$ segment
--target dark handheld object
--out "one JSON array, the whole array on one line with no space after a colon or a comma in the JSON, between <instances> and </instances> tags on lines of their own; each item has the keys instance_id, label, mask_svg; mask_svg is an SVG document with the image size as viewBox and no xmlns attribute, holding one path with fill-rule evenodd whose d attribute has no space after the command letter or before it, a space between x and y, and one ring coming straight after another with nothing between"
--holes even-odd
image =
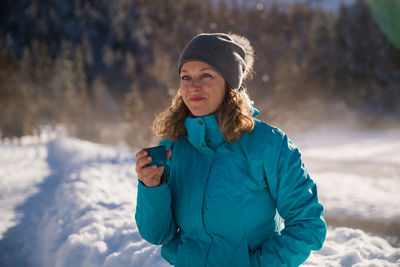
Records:
<instances>
[{"instance_id":1,"label":"dark handheld object","mask_svg":"<svg viewBox=\"0 0 400 267\"><path fill-rule=\"evenodd\" d=\"M155 164L158 167L164 166L166 163L167 158L166 155L166 150L165 146L157 146L155 147L145 148L144 150L148 152L148 155L152 157L152 161L145 165L148 167Z\"/></svg>"}]
</instances>

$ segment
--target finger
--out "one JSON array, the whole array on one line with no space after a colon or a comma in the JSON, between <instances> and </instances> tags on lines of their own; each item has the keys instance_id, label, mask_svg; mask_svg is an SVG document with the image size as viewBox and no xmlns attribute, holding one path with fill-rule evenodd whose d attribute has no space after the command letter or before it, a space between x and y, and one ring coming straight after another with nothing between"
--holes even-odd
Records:
<instances>
[{"instance_id":1,"label":"finger","mask_svg":"<svg viewBox=\"0 0 400 267\"><path fill-rule=\"evenodd\" d=\"M146 186L148 187L159 186L161 183L161 177L149 177L149 178L141 182Z\"/></svg>"},{"instance_id":2,"label":"finger","mask_svg":"<svg viewBox=\"0 0 400 267\"><path fill-rule=\"evenodd\" d=\"M139 172L137 174L139 180L143 180L147 178L149 175L150 177L156 174L157 172L157 168L152 166L144 168Z\"/></svg>"},{"instance_id":3,"label":"finger","mask_svg":"<svg viewBox=\"0 0 400 267\"><path fill-rule=\"evenodd\" d=\"M145 150L143 150L139 151L136 155L136 160L139 160L147 156L148 154L149 153Z\"/></svg>"},{"instance_id":4,"label":"finger","mask_svg":"<svg viewBox=\"0 0 400 267\"><path fill-rule=\"evenodd\" d=\"M141 170L141 169L145 167L145 165L146 165L152 161L152 157L148 156L150 157L141 158L140 160L136 161L136 170L137 172Z\"/></svg>"},{"instance_id":5,"label":"finger","mask_svg":"<svg viewBox=\"0 0 400 267\"><path fill-rule=\"evenodd\" d=\"M155 178L159 178L162 176L160 175L159 174L159 170L158 170L156 165L155 165L148 167L143 169L143 170L140 176L138 174L138 179L142 181L142 182L146 182L146 183L151 180Z\"/></svg>"},{"instance_id":6,"label":"finger","mask_svg":"<svg viewBox=\"0 0 400 267\"><path fill-rule=\"evenodd\" d=\"M160 166L162 167L158 167L156 172L157 176L160 176L161 177L164 171L164 166Z\"/></svg>"},{"instance_id":7,"label":"finger","mask_svg":"<svg viewBox=\"0 0 400 267\"><path fill-rule=\"evenodd\" d=\"M172 155L172 150L167 150L167 159L169 159Z\"/></svg>"}]
</instances>

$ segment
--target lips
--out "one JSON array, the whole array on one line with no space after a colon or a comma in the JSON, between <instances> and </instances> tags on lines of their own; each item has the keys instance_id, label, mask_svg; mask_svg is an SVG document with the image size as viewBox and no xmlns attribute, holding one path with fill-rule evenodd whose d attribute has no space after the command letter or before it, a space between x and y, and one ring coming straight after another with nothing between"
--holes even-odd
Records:
<instances>
[{"instance_id":1,"label":"lips","mask_svg":"<svg viewBox=\"0 0 400 267\"><path fill-rule=\"evenodd\" d=\"M204 97L192 97L188 99L193 102L198 102L204 99Z\"/></svg>"}]
</instances>

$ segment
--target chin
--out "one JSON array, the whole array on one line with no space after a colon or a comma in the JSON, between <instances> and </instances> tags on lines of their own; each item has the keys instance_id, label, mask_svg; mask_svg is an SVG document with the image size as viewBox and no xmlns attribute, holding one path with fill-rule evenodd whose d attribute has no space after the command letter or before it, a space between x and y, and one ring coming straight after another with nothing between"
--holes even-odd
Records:
<instances>
[{"instance_id":1,"label":"chin","mask_svg":"<svg viewBox=\"0 0 400 267\"><path fill-rule=\"evenodd\" d=\"M202 116L206 116L211 114L217 111L215 110L213 110L209 108L195 107L191 107L193 108L189 108L190 112L195 116L199 117Z\"/></svg>"},{"instance_id":2,"label":"chin","mask_svg":"<svg viewBox=\"0 0 400 267\"><path fill-rule=\"evenodd\" d=\"M191 111L192 114L197 117L204 116L211 114L211 113L203 111Z\"/></svg>"}]
</instances>

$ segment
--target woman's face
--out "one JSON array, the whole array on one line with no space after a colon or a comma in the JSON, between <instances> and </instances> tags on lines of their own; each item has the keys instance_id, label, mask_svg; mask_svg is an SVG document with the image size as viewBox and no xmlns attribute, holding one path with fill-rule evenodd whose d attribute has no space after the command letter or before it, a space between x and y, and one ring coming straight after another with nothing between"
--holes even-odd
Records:
<instances>
[{"instance_id":1,"label":"woman's face","mask_svg":"<svg viewBox=\"0 0 400 267\"><path fill-rule=\"evenodd\" d=\"M205 116L214 113L219 107L223 101L226 91L226 84L224 78L216 71L206 63L199 61L190 61L182 64L180 75L180 86L183 99L184 102L194 116Z\"/></svg>"}]
</instances>

